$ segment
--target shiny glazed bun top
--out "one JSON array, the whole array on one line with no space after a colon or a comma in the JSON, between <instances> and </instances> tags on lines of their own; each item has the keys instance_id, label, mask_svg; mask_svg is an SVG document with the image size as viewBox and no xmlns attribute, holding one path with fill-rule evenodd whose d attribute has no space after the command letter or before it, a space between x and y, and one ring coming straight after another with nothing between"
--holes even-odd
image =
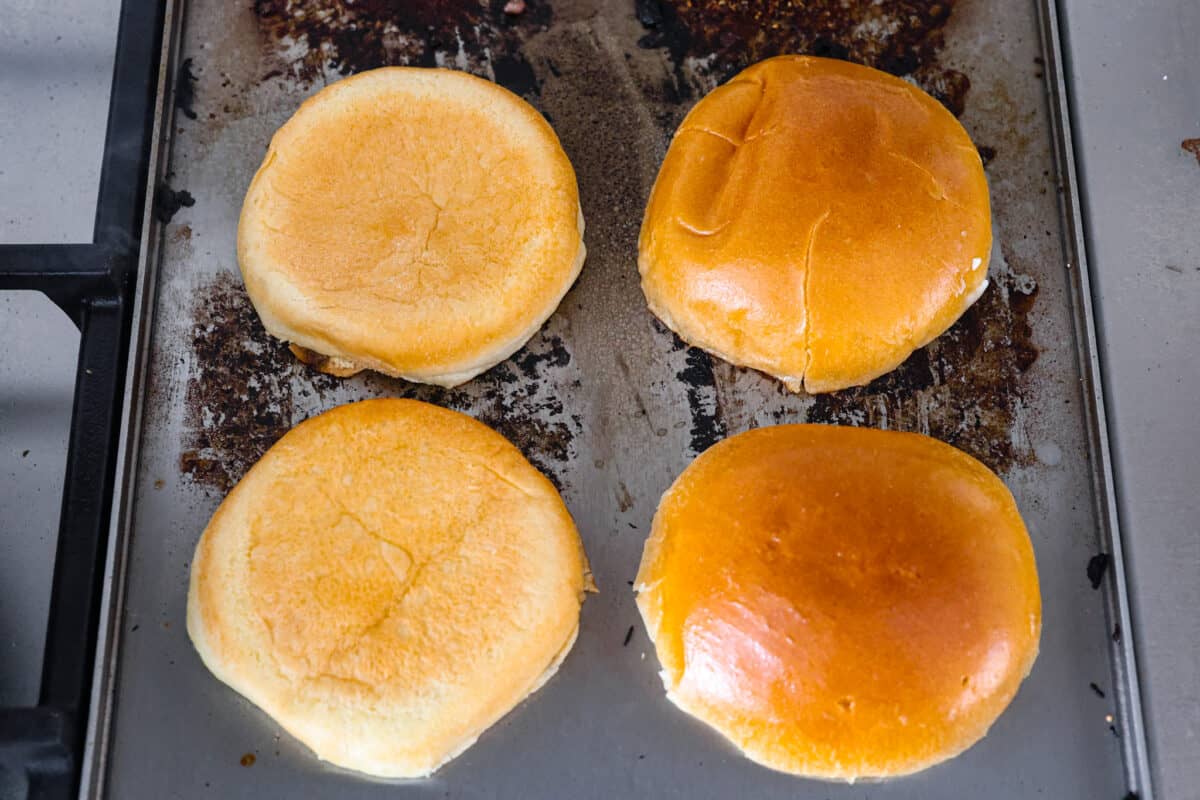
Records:
<instances>
[{"instance_id":1,"label":"shiny glazed bun top","mask_svg":"<svg viewBox=\"0 0 1200 800\"><path fill-rule=\"evenodd\" d=\"M979 154L961 124L932 97L903 80L870 68L837 60L785 55L753 65L700 100L676 132L651 195L641 231L638 262L649 307L684 339L727 360L775 375L795 391L824 392L865 383L895 368L913 351L946 330L985 289L991 242L989 194Z\"/></svg>"},{"instance_id":2,"label":"shiny glazed bun top","mask_svg":"<svg viewBox=\"0 0 1200 800\"><path fill-rule=\"evenodd\" d=\"M661 500L637 579L638 603L659 658L668 695L678 706L717 729L757 762L782 771L828 779L880 778L914 772L957 754L981 738L1014 696L1037 656L1041 622L1041 602L1032 546L1015 504L1004 484L978 461L948 445L921 435L819 425L786 425L741 433L710 448L685 470Z\"/></svg>"}]
</instances>

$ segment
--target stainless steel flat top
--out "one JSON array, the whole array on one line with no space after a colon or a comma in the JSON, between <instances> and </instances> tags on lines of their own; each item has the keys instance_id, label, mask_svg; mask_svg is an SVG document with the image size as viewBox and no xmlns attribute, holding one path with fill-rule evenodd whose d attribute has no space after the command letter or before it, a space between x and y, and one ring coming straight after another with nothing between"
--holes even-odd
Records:
<instances>
[{"instance_id":1,"label":"stainless steel flat top","mask_svg":"<svg viewBox=\"0 0 1200 800\"><path fill-rule=\"evenodd\" d=\"M1122 529L1126 548L1148 727L1160 798L1200 799L1200 560L1200 154L1183 149L1184 140L1200 138L1200 4L1192 0L1060 0L1065 12L1072 110L1094 288Z\"/></svg>"},{"instance_id":2,"label":"stainless steel flat top","mask_svg":"<svg viewBox=\"0 0 1200 800\"><path fill-rule=\"evenodd\" d=\"M989 167L996 227L991 290L963 324L891 378L862 391L821 398L789 396L777 382L688 350L651 319L638 286L634 257L640 213L670 133L692 99L719 79L705 61L636 46L644 33L628 0L584 0L556 4L549 27L488 32L466 27L431 50L398 37L391 45L517 83L552 121L578 172L590 250L583 274L548 325L510 362L452 392L421 388L371 375L341 382L316 376L263 334L235 273L234 237L241 198L273 130L315 89L338 74L304 53L312 45L346 46L326 21L297 31L295 17L261 19L211 0L189 2L182 53L196 76L194 120L177 117L168 180L197 199L164 227L142 436L115 691L106 787L111 797L294 796L613 797L725 797L902 798L1121 797L1125 791L1119 744L1105 720L1113 710L1108 628L1101 599L1083 573L1098 544L1066 259L1062 252L1035 1L965 2L956 7L934 75L954 81L944 68L962 70L972 81L963 120L979 144L996 150ZM629 589L657 498L690 459L714 439L752 426L805 419L927 431L957 443L1002 472L1030 524L1043 580L1046 632L1038 665L1011 707L984 741L959 758L908 780L845 787L792 779L757 767L667 703ZM319 763L257 710L212 678L197 659L183 630L187 572L196 539L223 494L268 443L290 424L340 402L377 395L415 396L464 410L499 428L558 480L585 541L601 593L585 604L579 640L557 677L430 780L393 785L354 779Z\"/></svg>"}]
</instances>

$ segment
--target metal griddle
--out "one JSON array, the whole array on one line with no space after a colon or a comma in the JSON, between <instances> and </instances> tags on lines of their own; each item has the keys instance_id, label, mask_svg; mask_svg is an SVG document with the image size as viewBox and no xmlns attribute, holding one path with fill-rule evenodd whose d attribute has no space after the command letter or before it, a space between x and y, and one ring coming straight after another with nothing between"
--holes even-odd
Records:
<instances>
[{"instance_id":1,"label":"metal griddle","mask_svg":"<svg viewBox=\"0 0 1200 800\"><path fill-rule=\"evenodd\" d=\"M625 0L530 2L518 18L465 2L412 2L404 24L389 23L388 4L367 0L316 16L317 2L258 2L254 7L198 0L169 10L156 169L159 199L195 199L193 207L165 202L144 243L129 387L84 783L85 795L119 798L265 797L753 798L1118 798L1151 796L1096 368L1086 266L1082 261L1053 0L959 0L946 22L947 3L851 2L792 31L721 16L739 2L663 4ZM658 496L697 453L724 436L758 425L809 420L922 431L956 444L997 469L1017 496L1036 548L1044 601L1042 652L1032 674L987 738L959 758L911 778L856 787L805 781L761 769L664 701L657 663L637 615L631 585ZM209 675L190 646L183 624L188 570L196 540L226 491L287 427L337 404L374 396L416 397L465 411L500 429L556 481L578 523L601 591L585 603L579 640L557 677L428 781L377 782L322 764L260 712ZM685 347L650 316L639 288L634 256L642 209L672 131L695 100L746 61L784 48L859 59L912 76L957 111L988 161L996 239L989 292L949 333L871 386L815 398L788 394L776 381ZM240 201L271 135L307 95L343 74L383 63L413 63L470 69L521 92L550 118L577 170L590 250L581 278L546 326L513 358L463 387L445 391L370 375L340 381L311 372L263 332L240 286L234 244ZM836 13L869 15L851 26Z\"/></svg>"}]
</instances>

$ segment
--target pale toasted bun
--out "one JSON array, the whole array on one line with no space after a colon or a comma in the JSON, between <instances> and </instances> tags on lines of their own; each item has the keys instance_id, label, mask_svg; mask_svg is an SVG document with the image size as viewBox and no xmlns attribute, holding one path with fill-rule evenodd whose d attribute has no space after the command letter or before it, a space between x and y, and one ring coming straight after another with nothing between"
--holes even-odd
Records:
<instances>
[{"instance_id":1,"label":"pale toasted bun","mask_svg":"<svg viewBox=\"0 0 1200 800\"><path fill-rule=\"evenodd\" d=\"M574 172L553 130L538 112L515 94L486 80L450 70L390 67L367 72L336 82L308 99L275 136L245 198L238 230L238 259L250 297L269 333L293 344L303 359L340 376L366 368L417 381L450 386L466 381L513 354L545 323L578 275L585 256L582 218Z\"/></svg>"},{"instance_id":2,"label":"pale toasted bun","mask_svg":"<svg viewBox=\"0 0 1200 800\"><path fill-rule=\"evenodd\" d=\"M873 69L831 59L787 55L755 64L702 99L685 119L671 143L646 209L639 244L639 268L650 309L685 340L736 364L749 366L780 378L792 391L825 392L865 383L895 368L911 353L947 329L984 291L991 244L989 196L980 156L960 123L933 98L902 80Z\"/></svg>"},{"instance_id":3,"label":"pale toasted bun","mask_svg":"<svg viewBox=\"0 0 1200 800\"><path fill-rule=\"evenodd\" d=\"M831 780L875 779L915 772L955 755L981 738L1014 696L1037 656L1041 624L1040 596L1032 546L1010 492L985 466L957 449L917 434L815 425L790 425L755 430L723 441L702 454L680 476L661 500L636 583L638 605L657 651L668 696L676 705L720 731L754 761L784 772Z\"/></svg>"},{"instance_id":4,"label":"pale toasted bun","mask_svg":"<svg viewBox=\"0 0 1200 800\"><path fill-rule=\"evenodd\" d=\"M588 568L577 531L555 488L503 437L467 416L424 403L392 399L344 405L298 425L269 450L222 503L200 540L192 563L187 616L188 633L207 667L324 759L342 767L384 777L423 777L465 749L486 729L554 674L575 639Z\"/></svg>"}]
</instances>

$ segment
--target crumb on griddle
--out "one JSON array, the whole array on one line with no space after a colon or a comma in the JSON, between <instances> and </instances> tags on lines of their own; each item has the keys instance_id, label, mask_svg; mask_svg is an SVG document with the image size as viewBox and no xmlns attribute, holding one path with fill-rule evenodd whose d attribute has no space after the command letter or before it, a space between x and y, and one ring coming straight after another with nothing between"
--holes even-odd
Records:
<instances>
[{"instance_id":1,"label":"crumb on griddle","mask_svg":"<svg viewBox=\"0 0 1200 800\"><path fill-rule=\"evenodd\" d=\"M158 185L156 190L153 204L155 217L160 223L165 224L169 223L181 208L192 208L195 204L195 198L186 190L174 190L164 182Z\"/></svg>"},{"instance_id":2,"label":"crumb on griddle","mask_svg":"<svg viewBox=\"0 0 1200 800\"><path fill-rule=\"evenodd\" d=\"M1200 164L1200 138L1190 138L1182 141L1181 144L1182 149L1192 154L1196 159L1198 164Z\"/></svg>"}]
</instances>

